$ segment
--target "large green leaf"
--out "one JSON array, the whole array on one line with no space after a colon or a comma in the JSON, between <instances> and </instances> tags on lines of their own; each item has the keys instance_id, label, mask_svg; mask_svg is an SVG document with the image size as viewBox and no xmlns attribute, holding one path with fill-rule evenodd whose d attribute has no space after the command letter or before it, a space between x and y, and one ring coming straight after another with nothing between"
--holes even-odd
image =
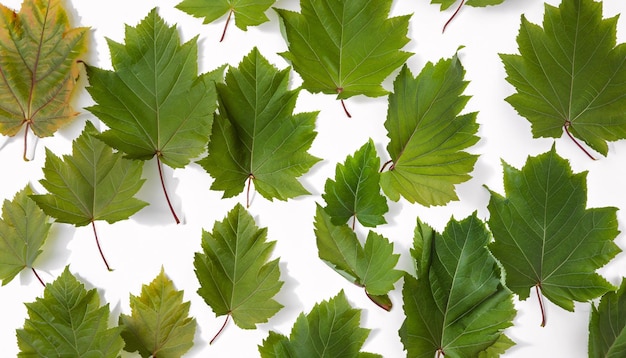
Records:
<instances>
[{"instance_id":1,"label":"large green leaf","mask_svg":"<svg viewBox=\"0 0 626 358\"><path fill-rule=\"evenodd\" d=\"M622 283L618 291L607 292L602 298L598 305L592 304L592 308L591 317L589 325L589 337L588 352L590 358L618 358L626 356L626 294L626 280L622 279Z\"/></svg>"},{"instance_id":2,"label":"large green leaf","mask_svg":"<svg viewBox=\"0 0 626 358\"><path fill-rule=\"evenodd\" d=\"M308 357L331 358L368 358L383 357L376 354L361 352L361 348L369 334L369 329L360 328L360 310L352 308L346 298L342 290L338 295L329 300L315 305L308 315L300 314L292 328L291 335L287 337L272 331L259 348L262 358L299 358Z\"/></svg>"},{"instance_id":3,"label":"large green leaf","mask_svg":"<svg viewBox=\"0 0 626 358\"><path fill-rule=\"evenodd\" d=\"M380 192L380 175L379 171L380 163L373 141L371 139L352 156L348 156L344 164L338 164L336 168L335 179L327 179L322 196L326 203L325 211L331 216L333 224L338 225L344 224L351 218L359 221L363 226L372 227L386 223L383 216L388 210L387 200Z\"/></svg>"},{"instance_id":4,"label":"large green leaf","mask_svg":"<svg viewBox=\"0 0 626 358\"><path fill-rule=\"evenodd\" d=\"M48 235L50 227L49 218L29 197L33 192L28 184L23 190L19 191L11 201L5 199L2 209L2 220L0 220L0 276L3 286L7 284L19 273L24 269L29 268L36 274L33 267L34 262L41 252L42 247Z\"/></svg>"},{"instance_id":5,"label":"large green leaf","mask_svg":"<svg viewBox=\"0 0 626 358\"><path fill-rule=\"evenodd\" d=\"M417 280L409 275L405 275L405 284L403 289L404 307L406 318L400 330L401 339L409 357L432 358L435 354L453 357L476 357L489 351L488 356L496 356L514 344L501 333L507 327L511 326L516 312L513 305L511 292L501 284L499 265L486 248L491 236L484 224L474 215L461 221L451 220L441 235L418 219L412 253L417 269Z\"/></svg>"},{"instance_id":6,"label":"large green leaf","mask_svg":"<svg viewBox=\"0 0 626 358\"><path fill-rule=\"evenodd\" d=\"M20 352L17 357L86 357L117 358L121 352L124 342L120 335L122 327L108 328L109 305L100 306L100 300L96 288L88 291L83 286L69 271L67 266L60 277L45 287L43 298L37 298L35 302L26 303L29 317L25 320L24 327L16 331Z\"/></svg>"},{"instance_id":7,"label":"large green leaf","mask_svg":"<svg viewBox=\"0 0 626 358\"><path fill-rule=\"evenodd\" d=\"M616 45L616 34L617 16L609 19L602 19L602 3L591 0L566 0L557 8L546 4L543 28L530 22L522 15L520 32L517 38L520 55L500 55L508 75L507 79L518 91L506 100L531 123L533 137L561 137L564 129L570 134L582 140L592 148L602 154L607 155L608 147L606 142L626 138L626 92L623 85L626 81L626 44Z\"/></svg>"},{"instance_id":8,"label":"large green leaf","mask_svg":"<svg viewBox=\"0 0 626 358\"><path fill-rule=\"evenodd\" d=\"M213 310L217 316L227 315L232 317L235 324L244 329L254 329L258 323L264 323L284 306L273 299L282 286L278 259L268 261L276 242L266 242L267 229L256 227L254 220L244 207L237 203L222 222L216 222L212 232L203 231L202 244L203 253L196 253L194 263L196 275L200 283L198 293Z\"/></svg>"},{"instance_id":9,"label":"large green leaf","mask_svg":"<svg viewBox=\"0 0 626 358\"><path fill-rule=\"evenodd\" d=\"M247 180L253 182L256 190L265 198L282 200L309 193L296 178L307 172L319 159L307 153L316 135L314 130L317 113L292 114L299 90L288 91L287 87L289 82L289 69L279 71L272 65L254 48L242 61L237 68L230 68L227 74L225 83L218 84L219 102L219 112L216 116L207 157L199 161L200 165L208 171L215 180L210 188L224 191L224 197L231 197L242 192Z\"/></svg>"},{"instance_id":10,"label":"large green leaf","mask_svg":"<svg viewBox=\"0 0 626 358\"><path fill-rule=\"evenodd\" d=\"M196 323L195 319L188 317L190 302L183 302L183 291L178 291L172 282L162 269L159 275L149 284L142 287L141 296L130 296L130 304L132 311L132 315L122 314L118 320L123 329L122 336L126 344L124 350L131 352L138 351L141 357L178 358L184 355L193 345L193 340L196 329Z\"/></svg>"},{"instance_id":11,"label":"large green leaf","mask_svg":"<svg viewBox=\"0 0 626 358\"><path fill-rule=\"evenodd\" d=\"M402 276L402 271L395 269L400 255L392 253L394 245L382 236L371 231L368 235L364 247L359 241L355 232L350 229L347 224L336 225L332 223L332 219L321 206L317 205L315 220L315 233L319 256L324 261L337 272L353 283L364 288L371 300L384 309L391 310L392 304L386 293L392 290L394 285Z\"/></svg>"},{"instance_id":12,"label":"large green leaf","mask_svg":"<svg viewBox=\"0 0 626 358\"><path fill-rule=\"evenodd\" d=\"M574 308L573 301L585 302L600 296L614 287L595 272L621 251L613 241L619 232L616 214L617 208L611 207L586 209L586 172L573 174L567 161L558 156L553 145L551 151L528 159L521 171L503 162L505 198L492 191L488 207L490 214L489 225L496 240L489 246L496 258L500 260L506 271L506 285L524 301L529 295L533 286L552 302L571 312Z\"/></svg>"},{"instance_id":13,"label":"large green leaf","mask_svg":"<svg viewBox=\"0 0 626 358\"><path fill-rule=\"evenodd\" d=\"M15 136L23 125L39 137L51 136L58 128L72 120L76 115L69 103L74 92L79 66L78 60L84 55L87 49L87 28L71 28L66 12L60 0L25 0L18 14L0 3L0 134ZM26 160L26 142L24 148L24 157Z\"/></svg>"},{"instance_id":14,"label":"large green leaf","mask_svg":"<svg viewBox=\"0 0 626 358\"><path fill-rule=\"evenodd\" d=\"M470 180L470 175L478 156L462 151L478 141L477 133L476 113L459 115L470 97L461 95L469 82L463 80L465 71L456 55L449 59L440 61L436 64L428 63L417 77L413 77L407 66L403 68L394 82L394 92L389 97L389 107L385 124L390 140L387 149L393 163L388 171L381 173L381 186L389 198L396 201L402 196L411 202L417 202L425 206L442 205L458 198L455 192L455 185Z\"/></svg>"},{"instance_id":15,"label":"large green leaf","mask_svg":"<svg viewBox=\"0 0 626 358\"><path fill-rule=\"evenodd\" d=\"M361 94L372 97L382 96L388 93L381 85L382 81L413 54L399 50L410 40L406 37L410 15L388 18L392 0L300 0L301 13L280 9L276 10L284 23L289 52L280 54L293 64L295 70L303 79L303 88L314 93L336 94L338 99L344 99Z\"/></svg>"}]
</instances>

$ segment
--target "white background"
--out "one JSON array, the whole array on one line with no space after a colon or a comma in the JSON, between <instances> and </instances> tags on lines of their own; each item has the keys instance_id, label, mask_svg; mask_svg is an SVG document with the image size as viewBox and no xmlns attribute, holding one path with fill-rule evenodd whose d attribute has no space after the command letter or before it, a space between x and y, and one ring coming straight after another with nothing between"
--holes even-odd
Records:
<instances>
[{"instance_id":1,"label":"white background","mask_svg":"<svg viewBox=\"0 0 626 358\"><path fill-rule=\"evenodd\" d=\"M222 219L236 203L245 203L245 194L222 201L220 192L208 190L212 180L196 163L175 171L166 167L167 185L183 223L175 226L161 192L155 161L147 162L144 169L145 184L138 196L151 204L129 220L112 224L97 222L102 247L114 271L107 272L98 254L90 227L75 228L66 224L54 224L43 253L34 264L45 282L53 281L66 265L88 288L97 288L103 303L110 303L112 325L121 313L129 314L129 293L138 295L142 284L150 283L162 267L191 303L191 314L199 322L194 346L187 357L256 357L258 347L271 329L287 335L299 312L309 312L315 303L329 299L343 289L352 305L363 310L361 325L372 330L363 350L389 357L405 357L397 332L403 320L400 280L390 295L395 306L389 314L369 302L362 290L350 284L318 259L312 224L316 202L323 203L321 196L326 179L334 176L335 166L372 137L383 162L389 159L385 149L388 141L383 124L386 116L386 98L353 97L346 102L354 118L348 119L334 97L300 92L296 112L321 110L317 120L318 135L309 153L324 159L300 179L312 194L285 202L270 202L255 194L249 210L260 227L268 227L269 239L277 241L274 257L280 257L284 286L276 298L286 307L256 330L242 330L231 323L213 345L207 344L223 323L224 317L217 318L196 292L198 284L193 271L192 255L199 250L202 229L211 230L215 221ZM413 269L408 253L417 216L440 231L452 216L460 220L477 210L479 218L488 219L488 193L483 185L503 194L501 159L520 169L528 156L547 152L554 139L532 139L529 122L522 118L503 99L512 93L497 53L517 53L516 37L522 13L533 23L541 23L544 10L543 0L508 0L498 6L486 8L464 7L443 35L440 30L452 11L443 12L426 0L394 0L392 15L412 14L406 50L416 53L407 62L414 74L418 74L426 62L451 57L461 44L460 58L471 82L465 93L472 96L465 112L478 111L480 142L469 150L481 155L469 181L457 187L460 200L442 207L426 208L403 201L391 203L386 224L375 230L395 242L395 252L401 254L400 269ZM287 51L274 10L267 11L271 21L243 32L231 23L224 42L218 43L226 17L208 25L174 8L179 0L109 0L105 1L77 0L67 2L74 26L90 26L90 50L85 62L99 67L111 68L105 37L124 42L124 24L135 26L155 5L168 24L177 24L184 42L199 34L199 71L207 72L225 63L235 66L254 46L280 70L288 65L276 52ZM547 302L548 326L541 328L539 306L533 291L528 301L515 303L519 311L513 326L505 332L518 344L507 352L505 357L586 357L590 304L577 303L575 312L567 312ZM75 109L82 112L76 120L53 136L39 141L32 162L22 161L22 135L6 140L0 151L3 170L0 197L10 199L29 182L39 192L46 146L58 155L70 153L72 140L81 133L85 120L98 121L82 108L94 104L86 91L80 87ZM626 174L626 140L610 144L608 157L591 162L566 136L555 141L558 154L570 160L574 172L588 171L588 207L616 206L626 208L626 192L622 179ZM23 302L33 302L44 290L28 270L0 290L0 345L3 358L17 355L15 329L22 327L27 314ZM624 253L619 255L600 272L617 286L626 271ZM605 0L604 18L626 11L624 0ZM299 10L297 0L278 0L274 7ZM618 42L626 41L626 18L618 24ZM5 5L18 10L20 0L3 0ZM621 232L626 222L625 210L618 211ZM292 89L301 83L298 75L292 72ZM620 247L626 248L624 233L615 240ZM397 71L383 84L389 90ZM367 231L358 227L362 239Z\"/></svg>"}]
</instances>

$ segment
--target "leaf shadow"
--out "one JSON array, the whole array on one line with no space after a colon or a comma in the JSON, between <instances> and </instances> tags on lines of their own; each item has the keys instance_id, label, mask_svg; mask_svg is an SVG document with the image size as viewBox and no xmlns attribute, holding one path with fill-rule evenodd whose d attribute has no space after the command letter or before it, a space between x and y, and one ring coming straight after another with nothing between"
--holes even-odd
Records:
<instances>
[{"instance_id":1,"label":"leaf shadow","mask_svg":"<svg viewBox=\"0 0 626 358\"><path fill-rule=\"evenodd\" d=\"M50 228L48 236L44 244L41 249L42 251L33 264L34 268L42 278L45 284L50 283L56 279L51 272L61 270L69 263L69 259L71 252L68 248L69 243L72 239L76 229L71 225L67 224L53 223ZM31 270L23 270L20 276L20 283L23 285L28 285L37 280L34 276Z\"/></svg>"},{"instance_id":2,"label":"leaf shadow","mask_svg":"<svg viewBox=\"0 0 626 358\"><path fill-rule=\"evenodd\" d=\"M285 306L279 311L266 323L259 326L269 332L269 329L276 326L291 325L295 320L299 313L303 311L304 307L300 299L297 297L296 290L300 283L296 278L290 275L286 262L279 262L279 264L281 275L280 279L284 282L283 286L279 292L275 296L276 301Z\"/></svg>"}]
</instances>

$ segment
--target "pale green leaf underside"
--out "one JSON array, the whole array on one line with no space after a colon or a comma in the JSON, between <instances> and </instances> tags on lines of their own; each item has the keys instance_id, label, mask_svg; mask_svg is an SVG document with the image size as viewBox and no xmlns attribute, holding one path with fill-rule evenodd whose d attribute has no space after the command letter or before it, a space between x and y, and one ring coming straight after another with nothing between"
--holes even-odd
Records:
<instances>
[{"instance_id":1,"label":"pale green leaf underside","mask_svg":"<svg viewBox=\"0 0 626 358\"><path fill-rule=\"evenodd\" d=\"M284 306L273 299L282 286L278 260L269 261L275 242L266 242L266 228L257 228L251 215L238 203L222 222L216 222L212 232L203 232L202 243L203 252L196 253L194 263L196 275L200 283L199 294L218 316L229 314L240 328L254 329L258 323L264 323Z\"/></svg>"},{"instance_id":2,"label":"pale green leaf underside","mask_svg":"<svg viewBox=\"0 0 626 358\"><path fill-rule=\"evenodd\" d=\"M539 285L543 295L556 304L568 310L574 310L573 301L585 302L612 290L613 286L595 272L621 251L613 241L618 234L616 208L610 207L586 209L586 173L573 174L567 161L558 156L553 145L552 151L530 158L520 171L503 162L506 198L492 191L488 207L490 214L489 225L496 240L489 247L505 268L507 286L522 299L527 299L531 287Z\"/></svg>"},{"instance_id":3,"label":"pale green leaf underside","mask_svg":"<svg viewBox=\"0 0 626 358\"><path fill-rule=\"evenodd\" d=\"M236 26L245 31L248 26L257 26L269 20L265 13L276 0L184 0L175 7L195 17L204 18L204 23L208 24L231 12L233 13Z\"/></svg>"},{"instance_id":4,"label":"pale green leaf underside","mask_svg":"<svg viewBox=\"0 0 626 358\"><path fill-rule=\"evenodd\" d=\"M465 71L456 55L452 58L440 61L436 64L428 63L417 77L413 77L408 67L404 66L394 82L394 91L389 97L389 104L387 118L385 124L390 140L387 149L393 163L389 170L381 173L381 187L389 198L396 201L402 196L412 203L416 202L426 206L443 205L458 198L455 191L455 185L470 180L470 175L478 156L462 151L478 142L476 117L476 113L459 115L470 97L462 95L468 82L463 80Z\"/></svg>"},{"instance_id":5,"label":"pale green leaf underside","mask_svg":"<svg viewBox=\"0 0 626 358\"><path fill-rule=\"evenodd\" d=\"M19 349L18 357L86 357L117 358L122 349L124 342L120 335L122 327L108 328L108 318L110 313L108 304L101 307L98 292L94 289L87 291L84 287L69 271L67 266L62 275L44 289L44 296L26 304L29 317L25 320L24 328L16 330Z\"/></svg>"},{"instance_id":6,"label":"pale green leaf underside","mask_svg":"<svg viewBox=\"0 0 626 358\"><path fill-rule=\"evenodd\" d=\"M361 94L372 97L382 96L388 93L381 85L384 79L405 62L413 53L399 51L410 40L406 37L410 15L388 18L391 5L391 0L300 0L301 13L280 9L276 9L284 24L289 50L281 55L291 62L295 70L303 79L303 88L314 93L336 94L340 100Z\"/></svg>"},{"instance_id":7,"label":"pale green leaf underside","mask_svg":"<svg viewBox=\"0 0 626 358\"><path fill-rule=\"evenodd\" d=\"M183 302L183 291L178 291L172 282L162 269L159 275L148 285L143 285L140 296L130 296L130 304L132 311L132 315L121 314L119 322L124 328L122 335L126 343L124 350L130 352L138 351L141 357L178 358L184 355L193 345L193 340L196 329L196 320L189 317L190 302Z\"/></svg>"},{"instance_id":8,"label":"pale green leaf underside","mask_svg":"<svg viewBox=\"0 0 626 358\"><path fill-rule=\"evenodd\" d=\"M607 155L608 147L606 142L626 138L626 92L623 87L626 82L626 44L616 45L616 31L617 17L602 20L602 3L589 0L566 0L557 8L546 4L543 28L531 23L522 16L521 27L517 39L520 55L501 55L508 76L507 81L516 87L517 92L506 99L523 116L531 122L533 137L562 137L564 125L569 125L569 131L601 154Z\"/></svg>"},{"instance_id":9,"label":"pale green leaf underside","mask_svg":"<svg viewBox=\"0 0 626 358\"><path fill-rule=\"evenodd\" d=\"M2 220L0 220L0 276L3 286L7 284L19 273L26 268L33 268L34 262L41 252L41 248L47 237L51 225L48 221L48 216L28 197L33 193L29 185L17 193L11 201L5 199L2 209Z\"/></svg>"},{"instance_id":10,"label":"pale green leaf underside","mask_svg":"<svg viewBox=\"0 0 626 358\"><path fill-rule=\"evenodd\" d=\"M614 292L612 291L605 294L598 305L593 304L589 326L589 339L588 350L590 358L618 358L626 356L626 294L626 280L622 279L622 283L618 291Z\"/></svg>"}]
</instances>

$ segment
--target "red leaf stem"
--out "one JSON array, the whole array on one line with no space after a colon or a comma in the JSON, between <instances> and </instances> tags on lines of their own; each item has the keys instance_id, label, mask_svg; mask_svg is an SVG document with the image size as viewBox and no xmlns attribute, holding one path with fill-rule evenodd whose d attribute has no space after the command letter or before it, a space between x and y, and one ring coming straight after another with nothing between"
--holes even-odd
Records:
<instances>
[{"instance_id":1,"label":"red leaf stem","mask_svg":"<svg viewBox=\"0 0 626 358\"><path fill-rule=\"evenodd\" d=\"M176 224L180 224L180 221L172 205L165 185L163 173L162 168L162 164L160 160L160 153L157 153L156 157L157 159L157 165L159 173L161 184L167 203L172 214L175 220Z\"/></svg>"},{"instance_id":2,"label":"red leaf stem","mask_svg":"<svg viewBox=\"0 0 626 358\"><path fill-rule=\"evenodd\" d=\"M231 9L227 18L220 41L221 42L224 40L227 29L232 15L234 11L235 10Z\"/></svg>"},{"instance_id":3,"label":"red leaf stem","mask_svg":"<svg viewBox=\"0 0 626 358\"><path fill-rule=\"evenodd\" d=\"M569 128L571 125L571 121L567 120L566 119L564 126L565 131L570 138L586 155L593 160L596 160L578 141L573 137L569 130Z\"/></svg>"},{"instance_id":4,"label":"red leaf stem","mask_svg":"<svg viewBox=\"0 0 626 358\"><path fill-rule=\"evenodd\" d=\"M393 163L393 160L388 160L388 161L384 163L379 172L382 173L384 170L389 164ZM393 164L390 168L391 171L393 168Z\"/></svg>"},{"instance_id":5,"label":"red leaf stem","mask_svg":"<svg viewBox=\"0 0 626 358\"><path fill-rule=\"evenodd\" d=\"M461 1L454 13L452 15L443 26L442 33L444 33L447 27L450 23L456 16L459 12L461 8L464 4L465 0L461 0Z\"/></svg>"},{"instance_id":6,"label":"red leaf stem","mask_svg":"<svg viewBox=\"0 0 626 358\"><path fill-rule=\"evenodd\" d=\"M352 117L348 110L347 109L347 108L343 99L340 100L340 101L345 113L346 114L348 118L352 118Z\"/></svg>"},{"instance_id":7,"label":"red leaf stem","mask_svg":"<svg viewBox=\"0 0 626 358\"><path fill-rule=\"evenodd\" d=\"M541 326L541 327L545 327L546 321L546 313L545 308L543 302L543 297L541 293L541 284L539 283L535 285L535 287L537 296L540 307L542 317Z\"/></svg>"},{"instance_id":8,"label":"red leaf stem","mask_svg":"<svg viewBox=\"0 0 626 358\"><path fill-rule=\"evenodd\" d=\"M210 345L214 343L214 342L222 332L225 328L229 320L230 316L230 314L228 314L222 326L216 334L211 340L209 343Z\"/></svg>"},{"instance_id":9,"label":"red leaf stem","mask_svg":"<svg viewBox=\"0 0 626 358\"><path fill-rule=\"evenodd\" d=\"M33 273L37 279L41 284L41 285L45 287L45 284L37 272L32 266L31 269Z\"/></svg>"},{"instance_id":10,"label":"red leaf stem","mask_svg":"<svg viewBox=\"0 0 626 358\"><path fill-rule=\"evenodd\" d=\"M91 222L95 238L97 246L98 249L101 257L108 271L113 271L110 267L103 253L99 240L94 220L91 221Z\"/></svg>"}]
</instances>

